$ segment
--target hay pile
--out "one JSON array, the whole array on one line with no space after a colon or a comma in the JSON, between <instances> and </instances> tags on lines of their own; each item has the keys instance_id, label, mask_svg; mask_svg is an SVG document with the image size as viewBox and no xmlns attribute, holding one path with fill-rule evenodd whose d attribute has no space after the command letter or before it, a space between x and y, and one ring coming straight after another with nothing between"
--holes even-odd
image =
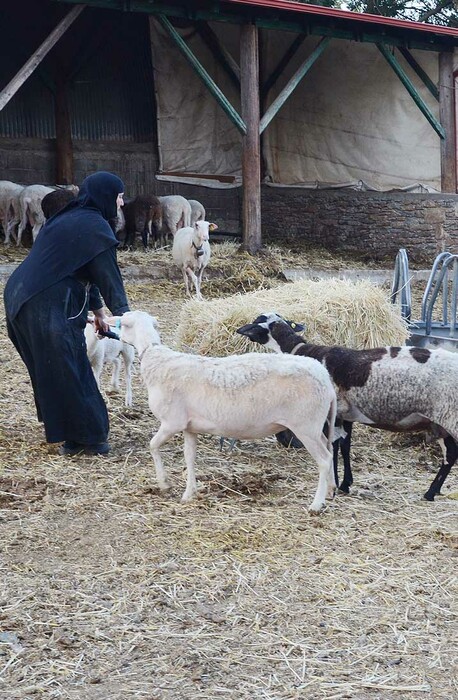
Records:
<instances>
[{"instance_id":1,"label":"hay pile","mask_svg":"<svg viewBox=\"0 0 458 700\"><path fill-rule=\"evenodd\" d=\"M306 337L311 342L321 344L337 344L355 348L361 348L404 344L408 336L406 325L400 316L398 308L390 303L385 292L367 281L352 282L348 280L331 279L318 281L303 280L245 294L239 294L203 303L192 300L183 305L176 334L176 343L180 348L203 354L219 356L253 350L255 346L246 338L235 333L236 329L242 325L250 322L262 312L276 311L288 319L307 324Z\"/></svg>"}]
</instances>

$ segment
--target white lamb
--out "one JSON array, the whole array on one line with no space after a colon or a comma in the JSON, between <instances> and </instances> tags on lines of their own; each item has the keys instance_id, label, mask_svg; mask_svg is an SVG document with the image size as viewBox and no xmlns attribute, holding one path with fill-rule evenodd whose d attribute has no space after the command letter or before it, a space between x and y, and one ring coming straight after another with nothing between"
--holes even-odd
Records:
<instances>
[{"instance_id":1,"label":"white lamb","mask_svg":"<svg viewBox=\"0 0 458 700\"><path fill-rule=\"evenodd\" d=\"M190 284L191 280L196 292L196 296L199 300L203 300L201 289L202 274L210 259L211 253L209 238L209 231L217 229L217 225L206 221L196 221L194 226L179 229L176 233L174 237L172 249L172 256L175 263L182 271L187 295L191 297Z\"/></svg>"},{"instance_id":2,"label":"white lamb","mask_svg":"<svg viewBox=\"0 0 458 700\"><path fill-rule=\"evenodd\" d=\"M119 384L121 356L124 362L126 386L125 399L125 406L132 406L132 397L131 380L132 368L135 357L135 351L132 346L119 340L111 338L99 338L96 333L92 320L88 320L85 330L85 334L88 357L99 389L102 370L104 364L113 364L113 369L110 386L113 391L119 391Z\"/></svg>"},{"instance_id":3,"label":"white lamb","mask_svg":"<svg viewBox=\"0 0 458 700\"><path fill-rule=\"evenodd\" d=\"M197 200L190 199L188 200L191 207L191 216L190 225L193 226L195 222L201 220L205 220L206 216L206 212L204 206Z\"/></svg>"},{"instance_id":4,"label":"white lamb","mask_svg":"<svg viewBox=\"0 0 458 700\"><path fill-rule=\"evenodd\" d=\"M327 371L318 361L286 355L271 355L256 353L215 358L177 352L161 344L155 318L142 311L126 312L121 318L121 340L136 347L140 359L142 376L148 391L149 407L160 422L160 428L150 442L159 487L166 490L169 485L158 448L177 434L183 431L187 481L182 502L192 501L196 495L195 460L198 434L230 435L240 439L263 438L288 426L299 437L319 466L319 484L310 510L317 511L323 506L326 495L333 496L335 486L332 464L332 449L333 429L336 412L336 395ZM329 428L328 439L322 432L327 421Z\"/></svg>"},{"instance_id":5,"label":"white lamb","mask_svg":"<svg viewBox=\"0 0 458 700\"><path fill-rule=\"evenodd\" d=\"M19 194L25 187L10 181L0 181L0 220L4 234L4 242L7 246L10 241L11 235L15 227L20 222L19 205Z\"/></svg>"}]
</instances>

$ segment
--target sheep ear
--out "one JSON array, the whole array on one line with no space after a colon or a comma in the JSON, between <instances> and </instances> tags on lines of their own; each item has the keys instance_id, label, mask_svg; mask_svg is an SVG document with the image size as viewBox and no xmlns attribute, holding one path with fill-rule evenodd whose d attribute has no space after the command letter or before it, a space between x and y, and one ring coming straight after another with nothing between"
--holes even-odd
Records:
<instances>
[{"instance_id":1,"label":"sheep ear","mask_svg":"<svg viewBox=\"0 0 458 700\"><path fill-rule=\"evenodd\" d=\"M301 332L305 330L306 326L302 324L291 321L285 319L286 323L296 332Z\"/></svg>"},{"instance_id":2,"label":"sheep ear","mask_svg":"<svg viewBox=\"0 0 458 700\"><path fill-rule=\"evenodd\" d=\"M209 226L209 231L213 231L218 229L218 225L214 223L210 223Z\"/></svg>"},{"instance_id":3,"label":"sheep ear","mask_svg":"<svg viewBox=\"0 0 458 700\"><path fill-rule=\"evenodd\" d=\"M236 332L249 338L251 341L256 342L263 344L267 343L268 337L268 330L264 327L258 326L260 325L253 323L255 324L247 324L239 328L238 328Z\"/></svg>"}]
</instances>

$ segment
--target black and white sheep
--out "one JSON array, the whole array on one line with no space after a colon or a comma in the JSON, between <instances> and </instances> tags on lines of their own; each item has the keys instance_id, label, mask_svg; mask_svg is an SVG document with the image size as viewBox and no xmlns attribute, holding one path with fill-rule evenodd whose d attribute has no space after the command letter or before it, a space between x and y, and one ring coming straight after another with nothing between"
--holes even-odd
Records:
<instances>
[{"instance_id":1,"label":"black and white sheep","mask_svg":"<svg viewBox=\"0 0 458 700\"><path fill-rule=\"evenodd\" d=\"M191 296L190 285L190 280L193 284L196 292L196 296L199 300L203 299L201 292L201 284L203 272L209 261L211 256L211 252L209 240L209 231L217 229L217 225L204 221L197 221L193 226L182 228L177 231L174 237L172 249L172 256L175 263L182 271L187 295Z\"/></svg>"},{"instance_id":2,"label":"black and white sheep","mask_svg":"<svg viewBox=\"0 0 458 700\"><path fill-rule=\"evenodd\" d=\"M158 448L181 431L184 436L184 453L187 470L187 482L182 501L187 503L196 496L195 460L198 434L229 435L242 439L260 438L273 434L283 428L289 428L300 438L319 467L319 484L310 509L315 512L321 508L327 495L332 497L335 485L332 468L332 432L336 411L336 396L328 373L320 363L314 360L281 355L274 358L260 353L214 358L177 352L161 344L155 318L144 312L126 312L120 319L121 330L120 339L135 346L140 359L142 376L147 388L150 409L160 422L160 428L150 442L159 488L164 489L170 487ZM323 427L327 420L331 424L330 438L324 436Z\"/></svg>"},{"instance_id":3,"label":"black and white sheep","mask_svg":"<svg viewBox=\"0 0 458 700\"><path fill-rule=\"evenodd\" d=\"M356 422L395 432L411 432L429 429L440 442L443 453L443 462L435 478L424 496L425 500L434 501L458 456L458 414L456 407L458 392L458 354L439 349L430 350L416 347L383 347L365 350L356 350L338 346L332 347L309 344L304 341L282 317L275 313L263 313L252 323L239 328L237 332L279 353L288 353L298 356L317 359L326 367L335 385L338 399L337 418L351 423ZM352 482L350 463L348 464L347 484Z\"/></svg>"}]
</instances>

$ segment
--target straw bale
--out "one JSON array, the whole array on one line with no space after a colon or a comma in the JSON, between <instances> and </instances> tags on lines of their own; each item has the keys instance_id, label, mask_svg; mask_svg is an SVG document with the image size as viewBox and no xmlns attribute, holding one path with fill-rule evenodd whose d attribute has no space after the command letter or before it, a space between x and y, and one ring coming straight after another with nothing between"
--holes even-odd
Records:
<instances>
[{"instance_id":1,"label":"straw bale","mask_svg":"<svg viewBox=\"0 0 458 700\"><path fill-rule=\"evenodd\" d=\"M306 336L309 341L320 344L336 344L358 349L388 345L403 345L408 337L406 324L401 317L398 308L389 302L386 292L365 280L356 281L332 279L318 281L302 280L244 294L237 294L203 303L192 299L183 305L176 334L176 341L179 347L202 354L220 356L259 349L247 339L235 333L238 327L253 320L256 316L265 311L275 311L292 320L306 324Z\"/></svg>"}]
</instances>

